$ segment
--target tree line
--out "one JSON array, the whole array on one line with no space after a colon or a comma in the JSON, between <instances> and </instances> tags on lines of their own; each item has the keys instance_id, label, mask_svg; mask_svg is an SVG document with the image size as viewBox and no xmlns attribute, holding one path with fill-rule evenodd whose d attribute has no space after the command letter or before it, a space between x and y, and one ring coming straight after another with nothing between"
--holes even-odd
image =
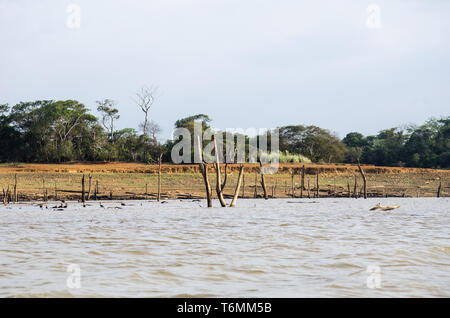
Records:
<instances>
[{"instance_id":1,"label":"tree line","mask_svg":"<svg viewBox=\"0 0 450 318\"><path fill-rule=\"evenodd\" d=\"M149 118L149 113L156 98L155 89L143 87L137 95L136 103L144 116L143 121L139 126L139 131L133 128L116 129L116 123L121 118L114 101L108 99L97 101L97 110L101 116L95 117L86 106L75 100L65 100L59 101L47 100L28 102L21 102L12 106L6 104L0 105L0 162L40 162L57 163L75 161L107 162L112 161L141 162L149 163L156 162L162 153L164 162L171 162L171 151L178 140L168 140L162 143L156 139L161 131L160 126ZM330 131L316 126L292 125L279 127L279 149L285 161L295 160L302 161L306 160L319 163L360 163L390 166L401 166L431 168L450 168L450 116L438 119L430 119L420 126L411 125L403 128L398 127L382 130L374 136L366 136L357 132L350 132L342 139ZM203 130L209 128L210 118L204 113L176 120L174 128L186 128L193 131L194 122L201 122ZM247 147L250 140L250 136L245 136Z\"/></svg>"}]
</instances>

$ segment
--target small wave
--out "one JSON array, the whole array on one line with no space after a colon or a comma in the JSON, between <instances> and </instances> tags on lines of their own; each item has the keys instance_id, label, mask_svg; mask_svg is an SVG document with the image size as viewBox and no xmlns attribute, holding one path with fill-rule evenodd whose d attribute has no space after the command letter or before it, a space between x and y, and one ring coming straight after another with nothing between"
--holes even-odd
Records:
<instances>
[{"instance_id":1,"label":"small wave","mask_svg":"<svg viewBox=\"0 0 450 318\"><path fill-rule=\"evenodd\" d=\"M177 275L171 272L164 270L158 270L152 273L154 274L164 276L176 277Z\"/></svg>"},{"instance_id":2,"label":"small wave","mask_svg":"<svg viewBox=\"0 0 450 318\"><path fill-rule=\"evenodd\" d=\"M125 250L124 253L136 255L147 255L149 254L148 251L140 250Z\"/></svg>"},{"instance_id":3,"label":"small wave","mask_svg":"<svg viewBox=\"0 0 450 318\"><path fill-rule=\"evenodd\" d=\"M442 247L436 247L430 248L430 251L434 253L436 253L448 255L450 254L450 246L444 246Z\"/></svg>"}]
</instances>

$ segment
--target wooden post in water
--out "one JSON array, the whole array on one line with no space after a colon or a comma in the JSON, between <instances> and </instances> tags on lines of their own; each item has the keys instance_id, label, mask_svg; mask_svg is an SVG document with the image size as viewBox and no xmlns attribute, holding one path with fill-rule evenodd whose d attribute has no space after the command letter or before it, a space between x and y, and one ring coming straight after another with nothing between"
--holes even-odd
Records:
<instances>
[{"instance_id":1,"label":"wooden post in water","mask_svg":"<svg viewBox=\"0 0 450 318\"><path fill-rule=\"evenodd\" d=\"M441 194L441 192L442 182L440 181L437 192L437 198L440 198Z\"/></svg>"},{"instance_id":2,"label":"wooden post in water","mask_svg":"<svg viewBox=\"0 0 450 318\"><path fill-rule=\"evenodd\" d=\"M88 191L87 198L88 202L90 200L91 190L91 183L92 177L90 173L88 177L89 178L88 181Z\"/></svg>"},{"instance_id":3,"label":"wooden post in water","mask_svg":"<svg viewBox=\"0 0 450 318\"><path fill-rule=\"evenodd\" d=\"M85 176L83 173L82 178L82 182L81 180L82 184L81 197L81 202L84 203L85 203Z\"/></svg>"},{"instance_id":4,"label":"wooden post in water","mask_svg":"<svg viewBox=\"0 0 450 318\"><path fill-rule=\"evenodd\" d=\"M310 189L310 178L308 178L308 198L311 198Z\"/></svg>"},{"instance_id":5,"label":"wooden post in water","mask_svg":"<svg viewBox=\"0 0 450 318\"><path fill-rule=\"evenodd\" d=\"M277 197L276 196L277 183L277 179L275 179L275 183L272 195L273 198Z\"/></svg>"},{"instance_id":6,"label":"wooden post in water","mask_svg":"<svg viewBox=\"0 0 450 318\"><path fill-rule=\"evenodd\" d=\"M261 180L261 184L263 189L264 195L265 200L268 200L268 195L265 181L264 172L264 168L261 161L259 161L260 167Z\"/></svg>"},{"instance_id":7,"label":"wooden post in water","mask_svg":"<svg viewBox=\"0 0 450 318\"><path fill-rule=\"evenodd\" d=\"M114 199L113 198L112 190L110 190L109 197L110 200Z\"/></svg>"},{"instance_id":8,"label":"wooden post in water","mask_svg":"<svg viewBox=\"0 0 450 318\"><path fill-rule=\"evenodd\" d=\"M13 197L13 201L16 202L18 201L17 196L17 174L15 174L14 190L13 190L14 192Z\"/></svg>"},{"instance_id":9,"label":"wooden post in water","mask_svg":"<svg viewBox=\"0 0 450 318\"><path fill-rule=\"evenodd\" d=\"M255 181L254 194L254 198L257 198L257 172L255 169Z\"/></svg>"},{"instance_id":10,"label":"wooden post in water","mask_svg":"<svg viewBox=\"0 0 450 318\"><path fill-rule=\"evenodd\" d=\"M161 189L161 181L162 163L162 158L163 154L161 153L159 157L159 161L158 176L158 186L157 199L158 203L160 201Z\"/></svg>"},{"instance_id":11,"label":"wooden post in water","mask_svg":"<svg viewBox=\"0 0 450 318\"><path fill-rule=\"evenodd\" d=\"M364 195L364 199L367 199L367 181L366 176L359 162L359 159L358 162L358 168L360 173L361 173L363 180L363 187Z\"/></svg>"},{"instance_id":12,"label":"wooden post in water","mask_svg":"<svg viewBox=\"0 0 450 318\"><path fill-rule=\"evenodd\" d=\"M295 174L293 169L291 176L291 197L294 198L295 198L295 189L294 180L294 176Z\"/></svg>"},{"instance_id":13,"label":"wooden post in water","mask_svg":"<svg viewBox=\"0 0 450 318\"><path fill-rule=\"evenodd\" d=\"M336 182L335 177L333 177L333 197L337 197L337 195Z\"/></svg>"},{"instance_id":14,"label":"wooden post in water","mask_svg":"<svg viewBox=\"0 0 450 318\"><path fill-rule=\"evenodd\" d=\"M245 198L245 175L243 170L242 177L242 198Z\"/></svg>"},{"instance_id":15,"label":"wooden post in water","mask_svg":"<svg viewBox=\"0 0 450 318\"><path fill-rule=\"evenodd\" d=\"M348 194L348 198L352 197L351 196L350 184L348 180L347 179L347 184Z\"/></svg>"},{"instance_id":16,"label":"wooden post in water","mask_svg":"<svg viewBox=\"0 0 450 318\"><path fill-rule=\"evenodd\" d=\"M316 176L316 197L319 198L319 170L317 167Z\"/></svg>"},{"instance_id":17,"label":"wooden post in water","mask_svg":"<svg viewBox=\"0 0 450 318\"><path fill-rule=\"evenodd\" d=\"M303 192L304 188L305 184L304 186L305 169L305 165L302 166L301 179L301 185L300 194L300 198L303 198Z\"/></svg>"},{"instance_id":18,"label":"wooden post in water","mask_svg":"<svg viewBox=\"0 0 450 318\"><path fill-rule=\"evenodd\" d=\"M3 203L6 207L7 203L7 198L6 193L4 188L2 188L3 194Z\"/></svg>"}]
</instances>

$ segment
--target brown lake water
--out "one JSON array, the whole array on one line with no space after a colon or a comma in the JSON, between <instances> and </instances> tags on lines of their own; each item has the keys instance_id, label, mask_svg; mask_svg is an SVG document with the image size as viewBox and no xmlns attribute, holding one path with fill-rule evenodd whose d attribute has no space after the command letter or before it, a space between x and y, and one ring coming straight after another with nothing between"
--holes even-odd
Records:
<instances>
[{"instance_id":1,"label":"brown lake water","mask_svg":"<svg viewBox=\"0 0 450 318\"><path fill-rule=\"evenodd\" d=\"M0 297L258 297L450 297L450 198L315 199L239 200L236 208L206 208L204 200L198 202L173 200L164 204L146 201L127 201L125 207L114 201L103 202L104 209L96 201L84 208L78 203L72 203L63 211L55 211L28 204L0 206ZM399 209L384 212L368 210L379 201L384 205L400 205Z\"/></svg>"}]
</instances>

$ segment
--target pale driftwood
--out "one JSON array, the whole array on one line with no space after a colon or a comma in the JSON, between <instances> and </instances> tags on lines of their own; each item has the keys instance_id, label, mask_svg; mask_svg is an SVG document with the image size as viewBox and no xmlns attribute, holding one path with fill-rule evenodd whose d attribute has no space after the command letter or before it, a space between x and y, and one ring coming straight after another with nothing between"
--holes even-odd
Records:
<instances>
[{"instance_id":1,"label":"pale driftwood","mask_svg":"<svg viewBox=\"0 0 450 318\"><path fill-rule=\"evenodd\" d=\"M401 206L382 206L379 202L376 206L370 209L371 211L378 210L386 211L396 209L400 207Z\"/></svg>"}]
</instances>

